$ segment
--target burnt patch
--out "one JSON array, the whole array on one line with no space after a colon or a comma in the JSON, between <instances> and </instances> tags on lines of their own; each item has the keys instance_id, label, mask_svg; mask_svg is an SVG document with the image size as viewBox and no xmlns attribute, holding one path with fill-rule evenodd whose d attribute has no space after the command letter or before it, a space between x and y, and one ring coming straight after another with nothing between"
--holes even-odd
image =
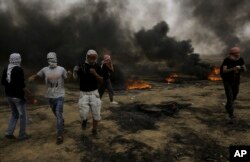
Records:
<instances>
[{"instance_id":1,"label":"burnt patch","mask_svg":"<svg viewBox=\"0 0 250 162\"><path fill-rule=\"evenodd\" d=\"M178 147L176 150L175 154L178 155L178 159L184 156L192 157L193 158L195 162L206 161L204 162L214 161L223 162L228 160L228 148L223 146L219 145L217 141L204 135L200 134L199 135L190 130L186 130L178 134L173 134L171 143L178 144L179 149Z\"/></svg>"},{"instance_id":2,"label":"burnt patch","mask_svg":"<svg viewBox=\"0 0 250 162\"><path fill-rule=\"evenodd\" d=\"M151 129L157 129L157 127L155 124L157 121L165 117L170 116L172 117L178 114L179 110L185 107L189 107L191 105L189 104L179 104L175 102L167 102L157 105L150 105L134 103L125 105L111 109L112 113L112 115L107 119L110 119L116 121L122 130L128 131L131 132L136 132L140 130Z\"/></svg>"},{"instance_id":3,"label":"burnt patch","mask_svg":"<svg viewBox=\"0 0 250 162\"><path fill-rule=\"evenodd\" d=\"M79 150L82 154L81 159L81 161L87 162L91 162L95 161L102 162L110 161L123 162L140 161L149 162L154 161L158 162L165 161L168 159L168 162L172 162L176 160L169 150L165 149L162 151L156 150L158 151L153 151L152 152L153 148L139 141L126 139L121 136L117 136L110 141L110 142L105 144L97 142L88 137L84 135L79 138L78 145ZM117 151L115 147L114 146L119 144L121 148L122 146L122 151Z\"/></svg>"},{"instance_id":4,"label":"burnt patch","mask_svg":"<svg viewBox=\"0 0 250 162\"><path fill-rule=\"evenodd\" d=\"M233 124L229 124L229 121L227 117L227 114L224 108L223 107L217 108L211 107L210 109L198 108L190 108L187 110L191 112L194 114L195 118L199 120L201 123L206 125L210 128L215 129L220 129L224 131L225 132L232 131L232 130L240 132L244 132L250 129L250 125L247 121L240 119L236 118Z\"/></svg>"}]
</instances>

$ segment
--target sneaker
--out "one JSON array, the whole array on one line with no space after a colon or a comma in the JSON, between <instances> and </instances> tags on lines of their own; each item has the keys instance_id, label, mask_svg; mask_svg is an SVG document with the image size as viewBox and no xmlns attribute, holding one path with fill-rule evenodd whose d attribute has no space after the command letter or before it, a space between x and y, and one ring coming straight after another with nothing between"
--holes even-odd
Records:
<instances>
[{"instance_id":1,"label":"sneaker","mask_svg":"<svg viewBox=\"0 0 250 162\"><path fill-rule=\"evenodd\" d=\"M98 132L96 131L98 130L92 130L92 134L95 139L100 139L100 136Z\"/></svg>"},{"instance_id":2,"label":"sneaker","mask_svg":"<svg viewBox=\"0 0 250 162\"><path fill-rule=\"evenodd\" d=\"M57 136L57 139L56 144L59 145L63 143L63 136Z\"/></svg>"},{"instance_id":3,"label":"sneaker","mask_svg":"<svg viewBox=\"0 0 250 162\"><path fill-rule=\"evenodd\" d=\"M110 102L115 105L120 104L118 102L114 101Z\"/></svg>"},{"instance_id":4,"label":"sneaker","mask_svg":"<svg viewBox=\"0 0 250 162\"><path fill-rule=\"evenodd\" d=\"M87 126L87 120L83 120L81 125L82 129L82 130L86 130Z\"/></svg>"},{"instance_id":5,"label":"sneaker","mask_svg":"<svg viewBox=\"0 0 250 162\"><path fill-rule=\"evenodd\" d=\"M7 134L6 133L5 138L10 139L15 139L17 138L13 135L9 135Z\"/></svg>"},{"instance_id":6,"label":"sneaker","mask_svg":"<svg viewBox=\"0 0 250 162\"><path fill-rule=\"evenodd\" d=\"M25 135L21 137L17 137L19 138L17 139L21 141L26 140L31 138L31 135L29 135L25 134Z\"/></svg>"}]
</instances>

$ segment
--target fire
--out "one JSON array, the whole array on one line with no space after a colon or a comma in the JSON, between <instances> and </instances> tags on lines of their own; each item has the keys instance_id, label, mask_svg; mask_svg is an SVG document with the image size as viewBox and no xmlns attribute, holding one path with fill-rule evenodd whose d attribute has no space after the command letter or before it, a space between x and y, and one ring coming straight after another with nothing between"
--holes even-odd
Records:
<instances>
[{"instance_id":1,"label":"fire","mask_svg":"<svg viewBox=\"0 0 250 162\"><path fill-rule=\"evenodd\" d=\"M169 84L176 82L176 80L178 77L179 76L175 73L172 74L164 80Z\"/></svg>"},{"instance_id":2,"label":"fire","mask_svg":"<svg viewBox=\"0 0 250 162\"><path fill-rule=\"evenodd\" d=\"M148 83L142 80L128 80L127 85L127 90L140 89L149 89L153 87Z\"/></svg>"},{"instance_id":3,"label":"fire","mask_svg":"<svg viewBox=\"0 0 250 162\"><path fill-rule=\"evenodd\" d=\"M214 81L218 81L222 80L222 79L219 74L220 74L220 68L215 68L217 67L213 68L211 72L208 76L208 80Z\"/></svg>"}]
</instances>

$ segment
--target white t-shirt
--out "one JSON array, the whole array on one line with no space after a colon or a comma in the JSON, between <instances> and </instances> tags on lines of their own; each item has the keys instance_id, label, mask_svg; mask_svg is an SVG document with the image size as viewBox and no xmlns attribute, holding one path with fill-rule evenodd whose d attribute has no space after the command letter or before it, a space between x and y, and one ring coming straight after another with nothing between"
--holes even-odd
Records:
<instances>
[{"instance_id":1,"label":"white t-shirt","mask_svg":"<svg viewBox=\"0 0 250 162\"><path fill-rule=\"evenodd\" d=\"M53 98L64 97L65 93L64 84L64 79L68 78L67 77L67 73L66 70L62 67L61 66L57 66L56 68L45 67L38 72L37 75L43 78L45 78L45 82L48 88L46 96L48 98Z\"/></svg>"}]
</instances>

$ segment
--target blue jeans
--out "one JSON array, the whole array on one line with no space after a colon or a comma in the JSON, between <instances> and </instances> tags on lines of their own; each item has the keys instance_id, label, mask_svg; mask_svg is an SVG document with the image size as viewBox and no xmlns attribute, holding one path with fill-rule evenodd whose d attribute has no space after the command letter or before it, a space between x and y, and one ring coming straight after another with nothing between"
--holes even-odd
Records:
<instances>
[{"instance_id":1,"label":"blue jeans","mask_svg":"<svg viewBox=\"0 0 250 162\"><path fill-rule=\"evenodd\" d=\"M57 131L57 135L59 136L63 135L64 127L63 111L63 109L64 97L60 97L58 98L49 98L49 103L51 108L53 112L53 113L57 119L57 127L56 125Z\"/></svg>"},{"instance_id":2,"label":"blue jeans","mask_svg":"<svg viewBox=\"0 0 250 162\"><path fill-rule=\"evenodd\" d=\"M8 97L8 102L12 112L11 118L10 118L8 127L7 131L7 135L13 135L16 125L18 119L20 119L20 123L19 138L22 138L26 136L26 105L24 100L19 98L14 98Z\"/></svg>"}]
</instances>

